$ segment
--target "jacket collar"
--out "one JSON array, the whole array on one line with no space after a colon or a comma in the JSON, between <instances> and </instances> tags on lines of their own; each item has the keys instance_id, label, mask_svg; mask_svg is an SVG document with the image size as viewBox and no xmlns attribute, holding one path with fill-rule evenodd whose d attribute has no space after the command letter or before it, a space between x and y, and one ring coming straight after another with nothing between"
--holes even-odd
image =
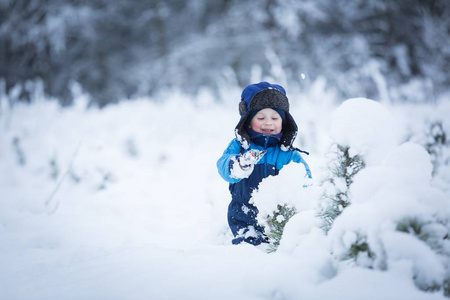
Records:
<instances>
[{"instance_id":1,"label":"jacket collar","mask_svg":"<svg viewBox=\"0 0 450 300\"><path fill-rule=\"evenodd\" d=\"M278 145L283 135L283 132L278 133L280 134L274 135L266 135L262 133L259 133L255 131L250 128L247 128L247 131L250 137L252 142L253 142L257 145L265 147L272 147Z\"/></svg>"}]
</instances>

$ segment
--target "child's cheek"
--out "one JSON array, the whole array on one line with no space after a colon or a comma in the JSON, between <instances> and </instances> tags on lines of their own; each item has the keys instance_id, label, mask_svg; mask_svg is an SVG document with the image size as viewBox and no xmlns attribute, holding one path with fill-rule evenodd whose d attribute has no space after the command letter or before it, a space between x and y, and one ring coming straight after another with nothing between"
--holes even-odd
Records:
<instances>
[{"instance_id":1,"label":"child's cheek","mask_svg":"<svg viewBox=\"0 0 450 300\"><path fill-rule=\"evenodd\" d=\"M255 129L256 128L260 128L261 126L261 122L260 121L256 121L254 124Z\"/></svg>"}]
</instances>

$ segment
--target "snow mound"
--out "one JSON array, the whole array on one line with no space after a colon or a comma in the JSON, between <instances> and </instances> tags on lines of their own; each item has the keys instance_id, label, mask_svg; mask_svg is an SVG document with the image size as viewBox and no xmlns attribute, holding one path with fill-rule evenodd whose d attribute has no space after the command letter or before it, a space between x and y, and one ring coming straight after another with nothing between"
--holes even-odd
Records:
<instances>
[{"instance_id":1,"label":"snow mound","mask_svg":"<svg viewBox=\"0 0 450 300\"><path fill-rule=\"evenodd\" d=\"M350 147L354 153L364 156L367 163L377 162L388 153L391 148L399 144L399 139L401 132L399 125L393 115L381 104L373 100L362 98L356 98L347 100L336 109L332 116L331 129L331 136L334 141L342 146Z\"/></svg>"},{"instance_id":2,"label":"snow mound","mask_svg":"<svg viewBox=\"0 0 450 300\"><path fill-rule=\"evenodd\" d=\"M253 191L251 202L255 204L259 211L258 220L261 223L265 221L266 216L270 215L276 210L278 205L283 205L285 204L296 209L297 211L301 211L313 208L315 199L313 195L316 190L312 188L306 188L302 187L310 184L310 179L305 177L305 169L303 164L291 163L283 168L277 176L270 176L264 179L260 184L258 190Z\"/></svg>"}]
</instances>

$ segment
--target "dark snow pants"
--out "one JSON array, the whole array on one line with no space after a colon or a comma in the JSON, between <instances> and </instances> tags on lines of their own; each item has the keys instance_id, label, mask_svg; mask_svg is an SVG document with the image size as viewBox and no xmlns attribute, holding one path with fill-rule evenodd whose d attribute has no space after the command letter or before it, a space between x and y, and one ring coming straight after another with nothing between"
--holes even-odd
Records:
<instances>
[{"instance_id":1,"label":"dark snow pants","mask_svg":"<svg viewBox=\"0 0 450 300\"><path fill-rule=\"evenodd\" d=\"M264 233L264 227L258 224L256 217L258 213L258 209L253 205L248 203L244 203L237 201L232 201L229 206L228 211L228 221L230 228L232 232L235 237L232 241L233 244L238 244L244 241L245 242L255 245L258 245L262 243L269 243Z\"/></svg>"},{"instance_id":2,"label":"dark snow pants","mask_svg":"<svg viewBox=\"0 0 450 300\"><path fill-rule=\"evenodd\" d=\"M228 209L228 222L231 230L235 238L232 241L233 244L238 244L243 241L254 245L258 245L262 243L268 243L268 239L264 233L264 227L258 224L256 219L258 212L257 207L250 203L251 195L253 191L257 188L262 179L270 175L274 176L278 174L278 170L276 170L275 166L268 164L259 164L255 166L253 171L249 178L245 178L234 184L230 185L230 192L233 197Z\"/></svg>"}]
</instances>

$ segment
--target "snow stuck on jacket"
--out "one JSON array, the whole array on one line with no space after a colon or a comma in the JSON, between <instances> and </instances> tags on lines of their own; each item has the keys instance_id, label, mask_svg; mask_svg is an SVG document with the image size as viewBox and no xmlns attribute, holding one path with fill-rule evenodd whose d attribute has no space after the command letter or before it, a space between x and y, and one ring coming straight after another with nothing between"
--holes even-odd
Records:
<instances>
[{"instance_id":1,"label":"snow stuck on jacket","mask_svg":"<svg viewBox=\"0 0 450 300\"><path fill-rule=\"evenodd\" d=\"M239 119L235 103L215 104L207 93L198 101L176 94L166 96L170 100L163 104L142 100L113 105L102 110L86 109L82 98L74 108L62 109L50 101L36 101L28 106L18 104L10 110L2 97L0 116L0 238L0 299L337 299L444 299L441 285L449 276L449 202L448 165L443 164L433 177L430 157L423 147L425 139L422 135L429 119L439 119L448 133L450 128L446 121L450 108L443 104L438 110L415 107L387 107L367 99L353 99L344 103L333 113L335 107L308 101L295 101L300 96L291 95L291 112L302 128L296 143L300 147L311 151L311 156L304 156L314 175L313 186L303 189L304 167L297 164L286 166L277 177L268 177L253 196L261 211L267 214L281 201L296 207L298 212L287 224L277 253L268 254L250 245L232 245L226 214L230 197L227 184L217 173L215 163L234 135L233 129ZM355 177L349 191L352 203L340 215L327 235L323 232L317 213L321 206L322 180L328 174L326 153L333 142L343 143L370 161ZM366 250L348 260L349 248L358 243L365 243ZM238 90L227 98L239 99ZM412 111L416 116L414 124L409 120ZM417 222L421 232L413 231ZM405 143L407 134L412 142Z\"/></svg>"}]
</instances>

